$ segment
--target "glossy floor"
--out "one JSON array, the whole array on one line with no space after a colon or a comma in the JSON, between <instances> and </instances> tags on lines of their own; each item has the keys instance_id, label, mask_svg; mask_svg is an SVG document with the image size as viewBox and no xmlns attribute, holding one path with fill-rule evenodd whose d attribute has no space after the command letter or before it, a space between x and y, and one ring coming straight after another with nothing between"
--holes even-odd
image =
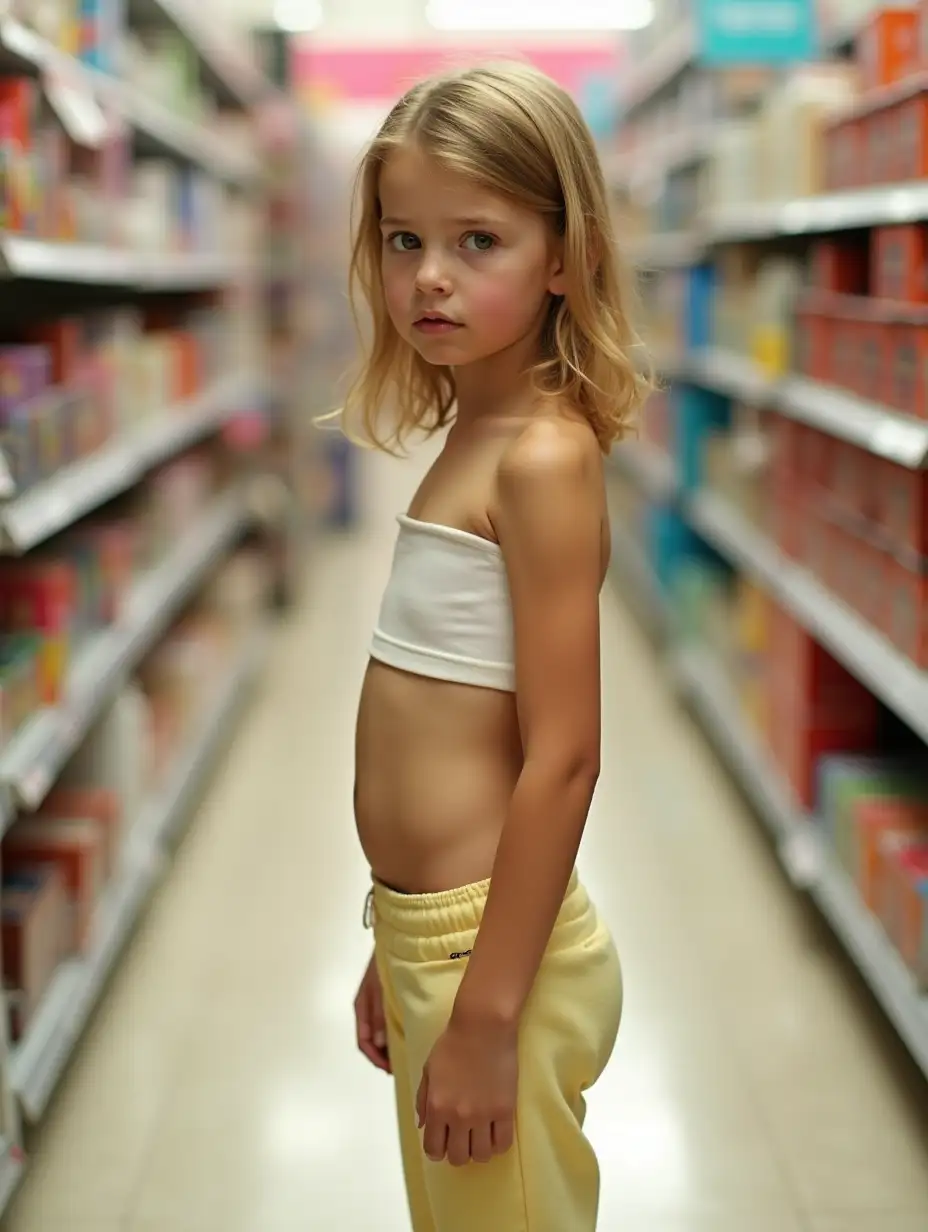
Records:
<instances>
[{"instance_id":1,"label":"glossy floor","mask_svg":"<svg viewBox=\"0 0 928 1232\"><path fill-rule=\"evenodd\" d=\"M408 465L375 463L369 475L375 529L321 547L313 566L309 600L278 637L267 678L173 868L124 962L35 1145L29 1176L4 1225L5 1232L394 1232L407 1229L389 1083L364 1065L353 1049L350 1006L370 938L360 927L366 875L351 828L352 727L368 632L389 561L393 513L416 475ZM627 1012L614 1062L590 1098L589 1129L603 1161L603 1232L926 1232L928 1210L928 1090L908 1065L825 931L788 889L757 825L665 688L651 651L610 590L605 597L605 766L582 857L583 873L621 943L627 980Z\"/></svg>"}]
</instances>

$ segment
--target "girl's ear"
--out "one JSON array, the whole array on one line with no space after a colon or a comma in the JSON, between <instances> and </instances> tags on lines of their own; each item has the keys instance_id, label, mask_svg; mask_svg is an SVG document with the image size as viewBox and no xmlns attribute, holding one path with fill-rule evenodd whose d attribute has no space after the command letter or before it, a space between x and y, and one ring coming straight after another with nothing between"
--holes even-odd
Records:
<instances>
[{"instance_id":1,"label":"girl's ear","mask_svg":"<svg viewBox=\"0 0 928 1232\"><path fill-rule=\"evenodd\" d=\"M566 294L566 276L564 266L563 242L558 242L552 254L548 290L551 295L561 297Z\"/></svg>"}]
</instances>

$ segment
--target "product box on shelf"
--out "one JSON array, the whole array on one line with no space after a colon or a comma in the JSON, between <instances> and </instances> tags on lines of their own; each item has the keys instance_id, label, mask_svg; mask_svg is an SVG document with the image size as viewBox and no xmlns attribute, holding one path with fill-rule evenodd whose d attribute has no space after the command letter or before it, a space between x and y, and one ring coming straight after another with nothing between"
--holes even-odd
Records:
<instances>
[{"instance_id":1,"label":"product box on shelf","mask_svg":"<svg viewBox=\"0 0 928 1232\"><path fill-rule=\"evenodd\" d=\"M875 228L872 239L872 267L871 276L872 294L881 299L922 304L928 302L928 227L924 222Z\"/></svg>"},{"instance_id":2,"label":"product box on shelf","mask_svg":"<svg viewBox=\"0 0 928 1232\"><path fill-rule=\"evenodd\" d=\"M856 50L862 85L868 91L899 82L914 72L918 65L918 15L913 7L894 6L877 9L859 34Z\"/></svg>"},{"instance_id":3,"label":"product box on shelf","mask_svg":"<svg viewBox=\"0 0 928 1232\"><path fill-rule=\"evenodd\" d=\"M816 809L824 835L845 868L857 882L860 869L860 847L858 841L858 815L863 804L902 801L921 805L928 802L928 763L925 759L868 751L851 755L844 753L834 753L822 759L817 776Z\"/></svg>"},{"instance_id":4,"label":"product box on shelf","mask_svg":"<svg viewBox=\"0 0 928 1232\"><path fill-rule=\"evenodd\" d=\"M876 482L875 522L891 548L900 555L916 560L928 556L928 472L914 471L891 462L875 459L874 473Z\"/></svg>"},{"instance_id":5,"label":"product box on shelf","mask_svg":"<svg viewBox=\"0 0 928 1232\"><path fill-rule=\"evenodd\" d=\"M86 786L80 787L58 784L44 799L35 817L50 820L89 819L97 823L102 835L103 868L102 875L104 883L110 879L119 866L124 836L124 818L121 802L115 791L101 786Z\"/></svg>"},{"instance_id":6,"label":"product box on shelf","mask_svg":"<svg viewBox=\"0 0 928 1232\"><path fill-rule=\"evenodd\" d=\"M95 914L104 885L105 843L99 823L91 819L46 819L30 816L18 819L3 839L2 856L4 869L15 872L25 865L32 866L38 863L52 863L60 868L66 885L70 909L67 933L68 952L84 953L92 940Z\"/></svg>"},{"instance_id":7,"label":"product box on shelf","mask_svg":"<svg viewBox=\"0 0 928 1232\"><path fill-rule=\"evenodd\" d=\"M769 735L772 755L801 803L808 808L814 805L818 764L827 753L861 751L873 746L878 722L878 706L872 695L779 606L771 603L770 640L767 667L768 710L770 716Z\"/></svg>"},{"instance_id":8,"label":"product box on shelf","mask_svg":"<svg viewBox=\"0 0 928 1232\"><path fill-rule=\"evenodd\" d=\"M15 869L4 869L0 897L0 912L2 916L2 949L3 983L10 1014L11 1035L17 1041L26 1030L66 951L69 906L65 882L59 867L52 863L23 864Z\"/></svg>"},{"instance_id":9,"label":"product box on shelf","mask_svg":"<svg viewBox=\"0 0 928 1232\"><path fill-rule=\"evenodd\" d=\"M914 567L886 554L886 586L884 628L889 639L901 653L922 669L928 668L928 567L924 558Z\"/></svg>"},{"instance_id":10,"label":"product box on shelf","mask_svg":"<svg viewBox=\"0 0 928 1232\"><path fill-rule=\"evenodd\" d=\"M859 296L869 293L870 275L870 251L867 237L852 233L847 237L837 237L819 240L813 243L810 250L809 267L810 283L814 290L833 294Z\"/></svg>"}]
</instances>

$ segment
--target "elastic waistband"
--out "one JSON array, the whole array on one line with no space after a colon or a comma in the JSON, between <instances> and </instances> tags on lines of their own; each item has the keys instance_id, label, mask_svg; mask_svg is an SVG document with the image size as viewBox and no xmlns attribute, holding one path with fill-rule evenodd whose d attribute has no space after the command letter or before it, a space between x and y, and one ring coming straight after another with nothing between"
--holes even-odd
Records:
<instances>
[{"instance_id":1,"label":"elastic waistband","mask_svg":"<svg viewBox=\"0 0 928 1232\"><path fill-rule=\"evenodd\" d=\"M374 883L372 894L373 923L379 939L393 952L402 957L413 959L447 958L450 952L468 948L453 944L454 940L475 933L481 922L490 884L488 879L451 890L426 894L402 894L378 882ZM594 913L587 893L574 869L552 935L552 947L573 943L577 938L578 930L586 927Z\"/></svg>"}]
</instances>

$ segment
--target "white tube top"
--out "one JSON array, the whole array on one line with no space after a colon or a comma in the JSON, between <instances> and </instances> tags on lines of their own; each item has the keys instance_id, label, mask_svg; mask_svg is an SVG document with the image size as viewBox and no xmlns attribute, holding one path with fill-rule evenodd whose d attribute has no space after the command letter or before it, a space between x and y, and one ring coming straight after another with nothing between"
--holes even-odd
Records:
<instances>
[{"instance_id":1,"label":"white tube top","mask_svg":"<svg viewBox=\"0 0 928 1232\"><path fill-rule=\"evenodd\" d=\"M493 542L465 531L400 515L393 564L370 647L372 657L393 667L427 677L507 691L515 689L512 617L508 580L501 549Z\"/></svg>"}]
</instances>

